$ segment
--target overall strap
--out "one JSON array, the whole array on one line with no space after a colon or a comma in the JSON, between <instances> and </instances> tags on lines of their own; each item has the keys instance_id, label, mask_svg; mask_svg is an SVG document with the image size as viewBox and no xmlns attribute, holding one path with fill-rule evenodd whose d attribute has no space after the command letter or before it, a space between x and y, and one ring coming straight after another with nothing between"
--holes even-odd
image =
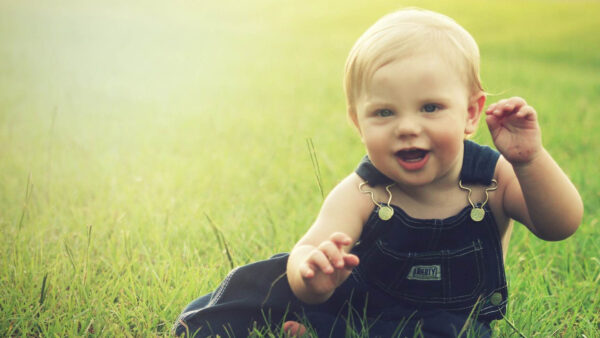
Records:
<instances>
[{"instance_id":1,"label":"overall strap","mask_svg":"<svg viewBox=\"0 0 600 338\"><path fill-rule=\"evenodd\" d=\"M463 161L460 178L464 184L475 184L490 185L493 178L496 165L499 158L499 153L488 146L483 146L469 140L464 140L464 152ZM367 155L365 155L355 171L362 179L366 181L372 186L392 183L393 181L378 170L369 159Z\"/></svg>"},{"instance_id":2,"label":"overall strap","mask_svg":"<svg viewBox=\"0 0 600 338\"><path fill-rule=\"evenodd\" d=\"M463 163L460 175L460 180L466 184L473 184L490 185L494 176L495 168L500 154L495 150L488 146L483 146L469 140L464 140L464 152Z\"/></svg>"},{"instance_id":3,"label":"overall strap","mask_svg":"<svg viewBox=\"0 0 600 338\"><path fill-rule=\"evenodd\" d=\"M367 181L370 186L383 185L392 183L393 181L378 170L372 163L366 154L362 159L355 171L363 180Z\"/></svg>"}]
</instances>

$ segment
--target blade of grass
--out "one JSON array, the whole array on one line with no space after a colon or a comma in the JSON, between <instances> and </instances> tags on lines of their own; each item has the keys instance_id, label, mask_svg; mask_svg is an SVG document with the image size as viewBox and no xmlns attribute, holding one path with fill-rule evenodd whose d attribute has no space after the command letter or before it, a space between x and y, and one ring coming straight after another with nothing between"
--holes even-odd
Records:
<instances>
[{"instance_id":1,"label":"blade of grass","mask_svg":"<svg viewBox=\"0 0 600 338\"><path fill-rule=\"evenodd\" d=\"M17 237L22 227L24 219L28 206L31 194L33 189L33 185L31 182L32 175L33 174L29 173L26 186L25 198L22 209L21 215L18 224L18 228Z\"/></svg>"},{"instance_id":2,"label":"blade of grass","mask_svg":"<svg viewBox=\"0 0 600 338\"><path fill-rule=\"evenodd\" d=\"M213 221L207 213L204 213L213 231L214 232L220 247L222 251L225 251L228 260L230 264L232 270L235 266L234 262L227 243L221 230L215 225Z\"/></svg>"},{"instance_id":3,"label":"blade of grass","mask_svg":"<svg viewBox=\"0 0 600 338\"><path fill-rule=\"evenodd\" d=\"M320 169L318 160L313 142L311 138L307 138L306 141L313 168L313 171L315 175L317 182L318 187L322 197L323 200L324 198L324 193L322 184L321 177Z\"/></svg>"},{"instance_id":4,"label":"blade of grass","mask_svg":"<svg viewBox=\"0 0 600 338\"><path fill-rule=\"evenodd\" d=\"M43 278L40 294L39 304L42 306L44 302L46 294L46 285L48 274L49 273L46 273Z\"/></svg>"},{"instance_id":5,"label":"blade of grass","mask_svg":"<svg viewBox=\"0 0 600 338\"><path fill-rule=\"evenodd\" d=\"M64 244L65 250L66 252L73 269L74 272L76 272L76 266L74 260L73 254L71 249L67 241L65 239Z\"/></svg>"},{"instance_id":6,"label":"blade of grass","mask_svg":"<svg viewBox=\"0 0 600 338\"><path fill-rule=\"evenodd\" d=\"M89 259L89 249L91 244L92 226L93 225L89 225L88 228L87 237L88 237L86 249L85 261L84 266L83 281L83 285L85 286L87 279L87 271Z\"/></svg>"}]
</instances>

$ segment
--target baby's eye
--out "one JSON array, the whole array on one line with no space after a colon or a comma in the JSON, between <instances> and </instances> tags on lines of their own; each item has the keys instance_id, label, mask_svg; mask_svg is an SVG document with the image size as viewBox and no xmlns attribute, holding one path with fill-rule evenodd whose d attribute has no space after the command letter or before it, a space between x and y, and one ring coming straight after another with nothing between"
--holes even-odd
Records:
<instances>
[{"instance_id":1,"label":"baby's eye","mask_svg":"<svg viewBox=\"0 0 600 338\"><path fill-rule=\"evenodd\" d=\"M428 104L426 104L420 109L424 112L431 113L436 111L440 109L439 105L430 103Z\"/></svg>"},{"instance_id":2,"label":"baby's eye","mask_svg":"<svg viewBox=\"0 0 600 338\"><path fill-rule=\"evenodd\" d=\"M388 117L393 115L393 112L391 110L387 109L380 109L375 112L376 115L382 117Z\"/></svg>"}]
</instances>

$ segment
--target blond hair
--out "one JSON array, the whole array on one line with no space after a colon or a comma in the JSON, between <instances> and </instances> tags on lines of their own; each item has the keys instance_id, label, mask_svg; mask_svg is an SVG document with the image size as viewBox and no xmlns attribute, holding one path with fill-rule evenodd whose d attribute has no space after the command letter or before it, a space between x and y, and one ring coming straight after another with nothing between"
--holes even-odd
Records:
<instances>
[{"instance_id":1,"label":"blond hair","mask_svg":"<svg viewBox=\"0 0 600 338\"><path fill-rule=\"evenodd\" d=\"M409 8L397 11L384 16L369 28L356 42L350 52L346 62L344 80L344 88L346 95L348 112L351 116L356 114L356 101L363 92L368 82L379 68L387 64L402 58L424 52L426 48L435 48L451 65L459 70L472 94L483 91L479 73L479 50L477 44L471 35L462 27L452 19L442 14L422 9Z\"/></svg>"}]
</instances>

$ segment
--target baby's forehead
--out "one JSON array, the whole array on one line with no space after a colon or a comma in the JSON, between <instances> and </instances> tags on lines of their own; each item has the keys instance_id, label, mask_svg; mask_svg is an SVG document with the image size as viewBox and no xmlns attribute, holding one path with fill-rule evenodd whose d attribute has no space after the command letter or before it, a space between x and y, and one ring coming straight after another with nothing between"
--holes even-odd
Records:
<instances>
[{"instance_id":1,"label":"baby's forehead","mask_svg":"<svg viewBox=\"0 0 600 338\"><path fill-rule=\"evenodd\" d=\"M400 78L409 81L417 81L425 85L429 84L433 85L440 79L440 75L447 77L451 77L453 81L459 82L470 88L473 84L468 75L466 62L461 62L458 60L453 60L440 53L421 51L399 57L386 59L382 60L378 63L374 63L370 70L364 74L360 88L361 91L367 91L372 85L384 85L392 83Z\"/></svg>"}]
</instances>

